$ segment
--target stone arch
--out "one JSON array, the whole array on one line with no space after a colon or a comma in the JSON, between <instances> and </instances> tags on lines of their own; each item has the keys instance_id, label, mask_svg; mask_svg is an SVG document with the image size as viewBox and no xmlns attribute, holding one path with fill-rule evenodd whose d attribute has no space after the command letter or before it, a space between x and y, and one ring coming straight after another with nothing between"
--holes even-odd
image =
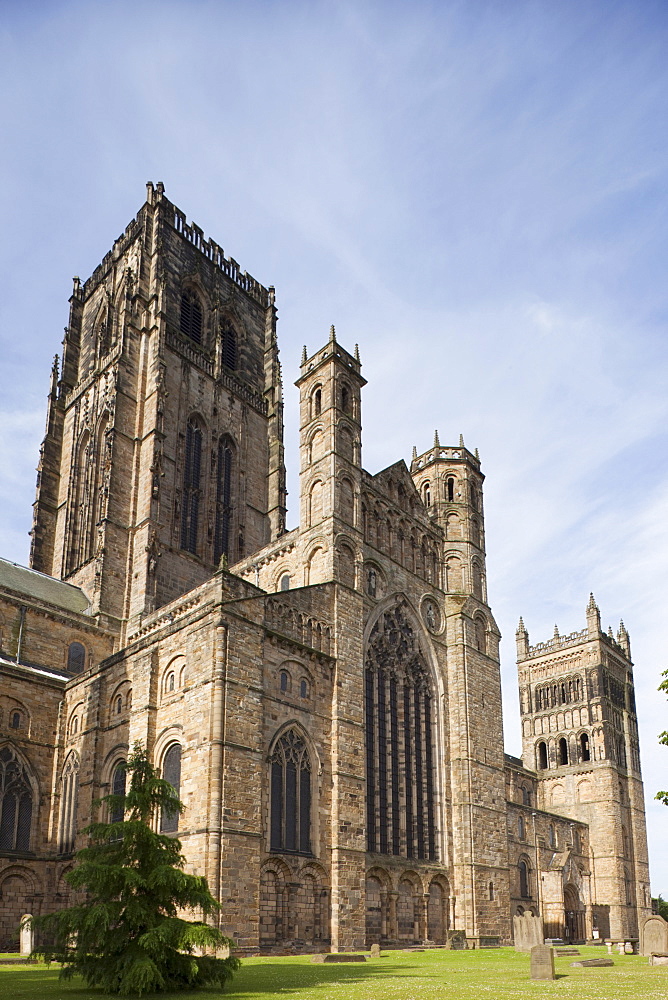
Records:
<instances>
[{"instance_id":1,"label":"stone arch","mask_svg":"<svg viewBox=\"0 0 668 1000\"><path fill-rule=\"evenodd\" d=\"M116 722L126 715L129 709L127 696L130 690L131 685L129 679L124 679L115 686L109 701L109 717L111 722Z\"/></svg>"},{"instance_id":2,"label":"stone arch","mask_svg":"<svg viewBox=\"0 0 668 1000\"><path fill-rule=\"evenodd\" d=\"M309 554L306 560L306 578L305 582L307 586L325 582L325 547L324 543L316 542Z\"/></svg>"},{"instance_id":3,"label":"stone arch","mask_svg":"<svg viewBox=\"0 0 668 1000\"><path fill-rule=\"evenodd\" d=\"M294 917L294 936L318 948L330 941L330 889L327 874L323 868L315 862L309 862L300 869L298 876L300 884L296 900L296 913Z\"/></svg>"},{"instance_id":4,"label":"stone arch","mask_svg":"<svg viewBox=\"0 0 668 1000\"><path fill-rule=\"evenodd\" d=\"M80 756L73 749L66 757L61 774L60 789L60 807L58 847L60 853L67 854L73 850L77 831L77 818Z\"/></svg>"},{"instance_id":5,"label":"stone arch","mask_svg":"<svg viewBox=\"0 0 668 1000\"><path fill-rule=\"evenodd\" d=\"M366 943L367 947L391 937L389 922L389 893L392 889L391 878L386 870L378 867L373 867L366 872L365 889L365 898L366 904L365 925Z\"/></svg>"},{"instance_id":6,"label":"stone arch","mask_svg":"<svg viewBox=\"0 0 668 1000\"><path fill-rule=\"evenodd\" d=\"M485 654L487 653L487 632L488 624L486 618L482 612L475 612L474 617L475 643L477 650Z\"/></svg>"},{"instance_id":7,"label":"stone arch","mask_svg":"<svg viewBox=\"0 0 668 1000\"><path fill-rule=\"evenodd\" d=\"M564 785L557 783L552 786L550 793L550 803L553 805L558 805L564 803Z\"/></svg>"},{"instance_id":8,"label":"stone arch","mask_svg":"<svg viewBox=\"0 0 668 1000\"><path fill-rule=\"evenodd\" d=\"M319 841L319 777L322 772L322 761L312 737L298 720L293 719L286 722L277 729L269 744L267 757L269 797L267 807L267 850L273 853L287 853L317 854ZM288 795L287 785L290 759L295 763L291 750L292 743L297 747L297 754L301 755L299 764L295 769L293 796ZM293 809L294 827L288 824L287 809ZM304 751L298 750L299 741L304 744ZM278 751L282 745L284 749L279 757ZM291 843L290 836L295 837L295 844Z\"/></svg>"},{"instance_id":9,"label":"stone arch","mask_svg":"<svg viewBox=\"0 0 668 1000\"><path fill-rule=\"evenodd\" d=\"M404 872L400 877L397 888L398 893L397 900L397 934L399 941L408 942L420 941L419 924L419 898L422 894L420 880L414 872Z\"/></svg>"},{"instance_id":10,"label":"stone arch","mask_svg":"<svg viewBox=\"0 0 668 1000\"><path fill-rule=\"evenodd\" d=\"M437 944L445 944L447 940L447 933L449 929L450 901L450 886L448 880L442 875L437 875L430 881L427 892L427 938Z\"/></svg>"},{"instance_id":11,"label":"stone arch","mask_svg":"<svg viewBox=\"0 0 668 1000\"><path fill-rule=\"evenodd\" d=\"M19 930L22 917L28 913L35 913L36 895L40 892L41 886L38 876L29 868L18 865L11 865L0 874L0 952L13 952L18 950L19 940Z\"/></svg>"},{"instance_id":12,"label":"stone arch","mask_svg":"<svg viewBox=\"0 0 668 1000\"><path fill-rule=\"evenodd\" d=\"M570 943L583 942L586 936L585 919L585 907L582 901L577 887L572 883L564 884L563 896L565 933L563 935L564 939Z\"/></svg>"},{"instance_id":13,"label":"stone arch","mask_svg":"<svg viewBox=\"0 0 668 1000\"><path fill-rule=\"evenodd\" d=\"M339 479L339 514L344 522L352 526L355 522L354 512L355 504L355 494L353 482L348 476L344 475Z\"/></svg>"},{"instance_id":14,"label":"stone arch","mask_svg":"<svg viewBox=\"0 0 668 1000\"><path fill-rule=\"evenodd\" d=\"M464 589L463 566L461 558L458 554L452 553L446 555L445 564L446 582L446 590L449 592L460 592Z\"/></svg>"},{"instance_id":15,"label":"stone arch","mask_svg":"<svg viewBox=\"0 0 668 1000\"><path fill-rule=\"evenodd\" d=\"M318 423L312 430L307 440L307 447L306 451L308 464L312 465L321 459L325 455L326 443L323 424Z\"/></svg>"}]
</instances>

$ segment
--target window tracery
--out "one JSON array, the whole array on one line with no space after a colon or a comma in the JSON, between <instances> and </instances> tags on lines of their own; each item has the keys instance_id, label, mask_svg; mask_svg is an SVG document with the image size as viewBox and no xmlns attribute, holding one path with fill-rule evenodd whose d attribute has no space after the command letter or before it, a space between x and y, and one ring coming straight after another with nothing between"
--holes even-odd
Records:
<instances>
[{"instance_id":1,"label":"window tracery","mask_svg":"<svg viewBox=\"0 0 668 1000\"><path fill-rule=\"evenodd\" d=\"M6 745L0 751L0 850L9 850L28 851L30 847L30 838L32 814L32 789L27 769L11 746Z\"/></svg>"},{"instance_id":2,"label":"window tracery","mask_svg":"<svg viewBox=\"0 0 668 1000\"><path fill-rule=\"evenodd\" d=\"M277 741L270 759L271 767L271 809L270 846L272 851L311 854L311 763L304 738L295 730L290 728Z\"/></svg>"},{"instance_id":3,"label":"window tracery","mask_svg":"<svg viewBox=\"0 0 668 1000\"><path fill-rule=\"evenodd\" d=\"M186 431L182 505L181 514L181 548L196 555L201 491L200 487L201 473L202 429L193 417L188 422Z\"/></svg>"},{"instance_id":4,"label":"window tracery","mask_svg":"<svg viewBox=\"0 0 668 1000\"><path fill-rule=\"evenodd\" d=\"M382 614L372 630L366 657L365 696L367 789L367 838L369 851L432 860L437 858L433 728L434 720L434 700L427 666L412 628L402 607L398 605Z\"/></svg>"}]
</instances>

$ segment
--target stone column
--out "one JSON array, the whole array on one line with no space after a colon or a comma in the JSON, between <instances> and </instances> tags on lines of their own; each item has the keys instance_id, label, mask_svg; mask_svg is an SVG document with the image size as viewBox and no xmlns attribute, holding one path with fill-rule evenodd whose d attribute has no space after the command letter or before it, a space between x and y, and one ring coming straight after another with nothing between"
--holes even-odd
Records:
<instances>
[{"instance_id":1,"label":"stone column","mask_svg":"<svg viewBox=\"0 0 668 1000\"><path fill-rule=\"evenodd\" d=\"M388 891L389 905L389 940L392 942L398 942L398 933L397 910L398 891Z\"/></svg>"},{"instance_id":2,"label":"stone column","mask_svg":"<svg viewBox=\"0 0 668 1000\"><path fill-rule=\"evenodd\" d=\"M424 893L421 902L422 931L421 936L422 941L430 940L429 929L429 902L430 898L429 893Z\"/></svg>"},{"instance_id":3,"label":"stone column","mask_svg":"<svg viewBox=\"0 0 668 1000\"><path fill-rule=\"evenodd\" d=\"M381 888L381 939L386 940L388 937L388 893L386 889Z\"/></svg>"}]
</instances>

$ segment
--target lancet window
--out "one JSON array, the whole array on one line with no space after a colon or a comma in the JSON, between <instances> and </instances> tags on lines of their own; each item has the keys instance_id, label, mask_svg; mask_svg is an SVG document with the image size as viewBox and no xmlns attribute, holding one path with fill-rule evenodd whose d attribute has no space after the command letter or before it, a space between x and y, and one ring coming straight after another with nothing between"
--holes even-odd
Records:
<instances>
[{"instance_id":1,"label":"lancet window","mask_svg":"<svg viewBox=\"0 0 668 1000\"><path fill-rule=\"evenodd\" d=\"M201 492L201 474L202 430L195 420L191 419L188 423L186 430L182 504L181 515L181 548L196 555L198 533L199 511Z\"/></svg>"},{"instance_id":2,"label":"lancet window","mask_svg":"<svg viewBox=\"0 0 668 1000\"><path fill-rule=\"evenodd\" d=\"M272 851L311 854L311 763L305 741L296 730L290 729L277 741L270 759L271 765L271 814L270 845Z\"/></svg>"},{"instance_id":3,"label":"lancet window","mask_svg":"<svg viewBox=\"0 0 668 1000\"><path fill-rule=\"evenodd\" d=\"M219 441L217 461L216 506L214 562L218 562L223 554L228 558L231 556L230 547L233 509L232 504L232 481L234 457L233 446L228 437L224 437Z\"/></svg>"},{"instance_id":4,"label":"lancet window","mask_svg":"<svg viewBox=\"0 0 668 1000\"><path fill-rule=\"evenodd\" d=\"M124 796L126 792L126 771L124 763L120 763L115 766L112 776L111 787L111 794L119 796ZM124 810L122 805L116 805L110 811L109 820L111 823L122 822L124 815Z\"/></svg>"},{"instance_id":5,"label":"lancet window","mask_svg":"<svg viewBox=\"0 0 668 1000\"><path fill-rule=\"evenodd\" d=\"M434 732L435 718L435 701L426 663L415 635L402 607L398 605L383 614L372 630L366 657L365 695L367 797L367 849L372 852L434 861L437 857Z\"/></svg>"},{"instance_id":6,"label":"lancet window","mask_svg":"<svg viewBox=\"0 0 668 1000\"><path fill-rule=\"evenodd\" d=\"M30 839L32 812L32 789L26 767L18 757L12 747L6 745L0 751L0 850L9 850L28 851L30 847Z\"/></svg>"},{"instance_id":7,"label":"lancet window","mask_svg":"<svg viewBox=\"0 0 668 1000\"><path fill-rule=\"evenodd\" d=\"M164 756L162 769L164 780L171 784L178 796L180 792L181 766L181 745L175 742L169 748ZM174 832L178 830L179 815L178 811L173 812L163 808L160 823L160 831L164 833Z\"/></svg>"},{"instance_id":8,"label":"lancet window","mask_svg":"<svg viewBox=\"0 0 668 1000\"><path fill-rule=\"evenodd\" d=\"M222 362L225 367L231 370L236 370L238 361L237 342L236 334L229 326L223 329L221 340L221 346Z\"/></svg>"},{"instance_id":9,"label":"lancet window","mask_svg":"<svg viewBox=\"0 0 668 1000\"><path fill-rule=\"evenodd\" d=\"M202 310L200 301L197 295L191 292L184 292L181 297L180 326L181 333L188 337L197 344L201 344L202 340Z\"/></svg>"},{"instance_id":10,"label":"lancet window","mask_svg":"<svg viewBox=\"0 0 668 1000\"><path fill-rule=\"evenodd\" d=\"M71 852L74 848L77 825L77 809L79 774L79 759L73 752L68 758L64 767L61 782L61 800L59 838L59 850L62 854Z\"/></svg>"}]
</instances>

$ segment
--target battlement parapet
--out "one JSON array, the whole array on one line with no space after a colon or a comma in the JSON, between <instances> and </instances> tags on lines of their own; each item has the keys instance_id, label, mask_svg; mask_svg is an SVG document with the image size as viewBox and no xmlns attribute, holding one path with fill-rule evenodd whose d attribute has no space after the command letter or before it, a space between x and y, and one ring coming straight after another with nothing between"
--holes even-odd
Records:
<instances>
[{"instance_id":1,"label":"battlement parapet","mask_svg":"<svg viewBox=\"0 0 668 1000\"><path fill-rule=\"evenodd\" d=\"M410 470L412 474L418 471L431 463L442 459L460 462L467 461L477 469L480 470L480 460L464 446L456 447L443 447L439 446L431 449L412 460Z\"/></svg>"},{"instance_id":2,"label":"battlement parapet","mask_svg":"<svg viewBox=\"0 0 668 1000\"><path fill-rule=\"evenodd\" d=\"M227 258L222 248L211 239L205 239L203 230L193 222L188 224L186 214L172 204L173 214L171 218L174 229L194 246L240 288L262 307L266 308L273 303L273 291L266 288L246 271L241 271L240 266L233 258Z\"/></svg>"},{"instance_id":3,"label":"battlement parapet","mask_svg":"<svg viewBox=\"0 0 668 1000\"><path fill-rule=\"evenodd\" d=\"M556 635L548 641L529 646L528 656L539 656L553 651L580 644L590 638L587 627L585 629L568 634L564 636Z\"/></svg>"}]
</instances>

